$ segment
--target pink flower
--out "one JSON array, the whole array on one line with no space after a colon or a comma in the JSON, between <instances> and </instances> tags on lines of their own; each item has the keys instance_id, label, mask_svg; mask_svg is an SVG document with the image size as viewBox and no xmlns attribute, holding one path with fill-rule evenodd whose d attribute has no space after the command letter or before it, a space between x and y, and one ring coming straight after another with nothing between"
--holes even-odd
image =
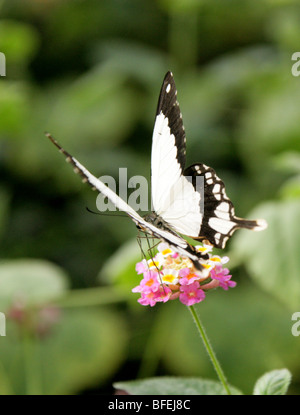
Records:
<instances>
[{"instance_id":1,"label":"pink flower","mask_svg":"<svg viewBox=\"0 0 300 415\"><path fill-rule=\"evenodd\" d=\"M203 290L199 288L200 284L196 281L188 285L183 285L180 287L180 291L179 300L184 304L188 306L190 306L196 303L200 302L205 299L205 294Z\"/></svg>"},{"instance_id":2,"label":"pink flower","mask_svg":"<svg viewBox=\"0 0 300 415\"><path fill-rule=\"evenodd\" d=\"M143 292L142 291L141 298L137 301L142 305L149 305L152 307L158 302L164 302L168 301L172 292L170 288L165 286L160 286L158 290L156 291L151 291L147 293Z\"/></svg>"},{"instance_id":3,"label":"pink flower","mask_svg":"<svg viewBox=\"0 0 300 415\"><path fill-rule=\"evenodd\" d=\"M189 268L185 267L187 268L184 268L180 269L179 274L180 277L183 278L187 277L190 273L191 272Z\"/></svg>"},{"instance_id":4,"label":"pink flower","mask_svg":"<svg viewBox=\"0 0 300 415\"><path fill-rule=\"evenodd\" d=\"M180 284L183 285L188 285L199 279L199 275L196 275L198 274L192 272L189 268L182 268L179 272L180 280Z\"/></svg>"},{"instance_id":5,"label":"pink flower","mask_svg":"<svg viewBox=\"0 0 300 415\"><path fill-rule=\"evenodd\" d=\"M218 266L211 270L211 278L214 280L218 280L219 282L219 286L223 288L224 290L228 290L228 288L236 286L236 282L232 281L231 280L231 275L229 275L229 269L228 269L218 265Z\"/></svg>"},{"instance_id":6,"label":"pink flower","mask_svg":"<svg viewBox=\"0 0 300 415\"><path fill-rule=\"evenodd\" d=\"M169 300L172 293L172 290L168 287L164 285L162 287L161 285L159 289L156 293L156 301L159 302L164 302L164 303L168 301Z\"/></svg>"},{"instance_id":7,"label":"pink flower","mask_svg":"<svg viewBox=\"0 0 300 415\"><path fill-rule=\"evenodd\" d=\"M148 271L147 261L144 258L142 261L137 263L135 268L138 274L141 274L147 271Z\"/></svg>"},{"instance_id":8,"label":"pink flower","mask_svg":"<svg viewBox=\"0 0 300 415\"><path fill-rule=\"evenodd\" d=\"M138 302L142 305L150 305L152 308L156 303L155 293L153 292L151 292L147 294L143 293L141 294L141 298L138 299Z\"/></svg>"},{"instance_id":9,"label":"pink flower","mask_svg":"<svg viewBox=\"0 0 300 415\"><path fill-rule=\"evenodd\" d=\"M160 283L158 279L158 275L156 271L149 270L151 271L146 271L144 274L144 278L141 280L140 285L132 289L132 292L140 292L146 294L157 291L160 287Z\"/></svg>"}]
</instances>

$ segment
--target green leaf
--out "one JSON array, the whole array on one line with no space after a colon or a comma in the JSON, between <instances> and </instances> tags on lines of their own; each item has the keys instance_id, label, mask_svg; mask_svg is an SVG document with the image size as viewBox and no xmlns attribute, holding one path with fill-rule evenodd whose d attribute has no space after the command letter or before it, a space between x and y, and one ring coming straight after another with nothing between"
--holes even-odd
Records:
<instances>
[{"instance_id":1,"label":"green leaf","mask_svg":"<svg viewBox=\"0 0 300 415\"><path fill-rule=\"evenodd\" d=\"M10 209L11 195L7 188L0 186L0 238L4 233L6 229L6 225L8 221L9 213Z\"/></svg>"},{"instance_id":2,"label":"green leaf","mask_svg":"<svg viewBox=\"0 0 300 415\"><path fill-rule=\"evenodd\" d=\"M253 395L285 395L291 381L291 373L286 369L282 369L280 370L274 370L265 374L258 379L255 385Z\"/></svg>"},{"instance_id":3,"label":"green leaf","mask_svg":"<svg viewBox=\"0 0 300 415\"><path fill-rule=\"evenodd\" d=\"M267 219L268 225L268 229L258 233L254 232L242 231L235 238L233 242L233 252L246 266L251 277L255 280L257 284L293 309L297 308L300 301L300 281L299 277L300 261L299 250L300 252L300 236L297 225L300 221L300 200L288 200L281 202L273 202L264 204L251 212L251 217Z\"/></svg>"},{"instance_id":4,"label":"green leaf","mask_svg":"<svg viewBox=\"0 0 300 415\"><path fill-rule=\"evenodd\" d=\"M30 112L28 107L29 105L26 87L24 83L18 82L9 81L0 83L0 127L2 134L5 133L10 135L8 136L15 136L19 139L19 134L23 134ZM10 142L11 147L14 142Z\"/></svg>"},{"instance_id":5,"label":"green leaf","mask_svg":"<svg viewBox=\"0 0 300 415\"><path fill-rule=\"evenodd\" d=\"M220 289L208 292L204 301L198 305L198 311L217 357L228 380L247 394L252 394L253 385L260 374L281 366L283 361L286 367L294 367L299 359L299 339L291 335L291 315L290 310L286 308L275 299L261 290L243 274L238 275L232 270L233 279L238 281L237 287L226 291ZM147 348L151 353L145 354L145 358L143 377L150 377L156 375L151 370L159 358L168 372L182 376L197 376L214 379L216 375L188 310L174 301L162 307L153 327ZM184 356L178 356L178 350L184 350ZM230 262L226 265L230 269Z\"/></svg>"},{"instance_id":6,"label":"green leaf","mask_svg":"<svg viewBox=\"0 0 300 415\"><path fill-rule=\"evenodd\" d=\"M85 142L89 144L96 144L98 148L102 144L104 147L116 145L126 138L128 134L132 131L139 110L137 98L133 89L126 86L126 77L121 74L105 68L100 65L95 67L69 86L64 92L54 106L51 118L48 122L48 128L54 131L59 131L60 136L64 137L64 145L67 146L68 140L73 143L78 140L82 144L82 137L85 136ZM88 145L84 148L88 149Z\"/></svg>"},{"instance_id":7,"label":"green leaf","mask_svg":"<svg viewBox=\"0 0 300 415\"><path fill-rule=\"evenodd\" d=\"M114 388L121 390L123 390L132 395L227 395L221 383L214 381L205 379L197 378L171 377L156 377L140 380L120 382L113 383ZM237 395L243 394L237 389L233 387L230 387L232 394Z\"/></svg>"},{"instance_id":8,"label":"green leaf","mask_svg":"<svg viewBox=\"0 0 300 415\"><path fill-rule=\"evenodd\" d=\"M45 260L31 259L16 259L14 260L4 260L0 262L0 309L4 310L12 304L14 300L19 300L24 301L25 305L35 305L50 302L65 292L68 286L68 278L64 271L59 267Z\"/></svg>"},{"instance_id":9,"label":"green leaf","mask_svg":"<svg viewBox=\"0 0 300 415\"><path fill-rule=\"evenodd\" d=\"M125 357L125 353L127 341L127 336L126 325L121 315L103 309L100 311L82 310L74 310L64 313L62 324L59 325L53 335L40 346L41 350L40 358L45 387L44 394L70 394L89 386L96 385L103 382L116 371Z\"/></svg>"},{"instance_id":10,"label":"green leaf","mask_svg":"<svg viewBox=\"0 0 300 415\"><path fill-rule=\"evenodd\" d=\"M106 309L96 310L61 310L61 314L58 322L52 326L51 330L42 338L21 336L14 323L9 320L7 322L7 335L0 343L0 386L18 395L31 394L53 395L58 394L72 394L89 387L96 386L104 382L117 370L124 359L127 342L127 330L125 322L121 315Z\"/></svg>"},{"instance_id":11,"label":"green leaf","mask_svg":"<svg viewBox=\"0 0 300 415\"><path fill-rule=\"evenodd\" d=\"M273 167L283 173L287 172L288 174L295 173L300 173L300 156L299 152L295 151L285 151L273 157L272 162Z\"/></svg>"},{"instance_id":12,"label":"green leaf","mask_svg":"<svg viewBox=\"0 0 300 415\"><path fill-rule=\"evenodd\" d=\"M127 290L129 284L134 288L134 284L138 285L140 279L137 274L135 270L135 266L137 262L141 260L141 250L136 239L132 239L125 243L112 255L108 259L105 263L100 272L98 277L100 282L111 283L119 283L126 286Z\"/></svg>"},{"instance_id":13,"label":"green leaf","mask_svg":"<svg viewBox=\"0 0 300 415\"><path fill-rule=\"evenodd\" d=\"M289 179L285 181L284 185L281 187L279 192L282 199L300 199L300 176L299 174L296 176L294 176Z\"/></svg>"},{"instance_id":14,"label":"green leaf","mask_svg":"<svg viewBox=\"0 0 300 415\"><path fill-rule=\"evenodd\" d=\"M253 173L257 172L257 166L264 165L273 159L273 157L279 155L284 152L299 152L300 148L298 133L299 128L298 123L300 112L299 107L293 104L299 100L300 94L299 90L295 87L294 79L291 75L286 83L281 80L285 77L285 71L284 74L279 73L277 77L271 78L265 81L271 83L270 87L257 90L251 100L250 107L241 120L238 144L245 163ZM270 185L274 185L274 177L271 170L264 173L272 175L268 178ZM249 159L249 151L256 154L256 158L255 163ZM272 83L277 82L276 88ZM276 121L280 119L280 123Z\"/></svg>"},{"instance_id":15,"label":"green leaf","mask_svg":"<svg viewBox=\"0 0 300 415\"><path fill-rule=\"evenodd\" d=\"M157 99L157 91L154 91L153 87L158 82L157 86L159 87L162 75L166 72L166 57L161 51L141 43L130 40L119 39L109 39L109 41L102 40L95 46L94 55L95 62L103 61L104 68L109 69L110 71L125 75L130 78L140 82L143 87L151 92L155 95L155 103ZM153 123L153 107L152 112L149 116L149 122ZM143 111L142 116L144 120L147 115Z\"/></svg>"},{"instance_id":16,"label":"green leaf","mask_svg":"<svg viewBox=\"0 0 300 415\"><path fill-rule=\"evenodd\" d=\"M32 26L11 20L2 20L0 23L0 50L5 53L7 60L7 65L12 65L19 66L19 70L22 69L24 64L25 66L35 53L39 44L38 34Z\"/></svg>"},{"instance_id":17,"label":"green leaf","mask_svg":"<svg viewBox=\"0 0 300 415\"><path fill-rule=\"evenodd\" d=\"M195 13L203 6L204 2L203 0L172 0L174 1L168 0L160 0L159 2L164 9L168 12L171 13L171 12L176 13Z\"/></svg>"}]
</instances>

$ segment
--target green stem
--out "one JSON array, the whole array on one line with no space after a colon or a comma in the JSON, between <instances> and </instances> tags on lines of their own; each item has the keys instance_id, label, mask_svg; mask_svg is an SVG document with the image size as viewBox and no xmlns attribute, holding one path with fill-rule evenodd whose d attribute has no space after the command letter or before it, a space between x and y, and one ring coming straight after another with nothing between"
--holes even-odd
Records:
<instances>
[{"instance_id":1,"label":"green stem","mask_svg":"<svg viewBox=\"0 0 300 415\"><path fill-rule=\"evenodd\" d=\"M26 328L24 328L22 340L23 345L24 357L25 368L26 386L26 395L37 395L42 394L41 391L40 367L39 362L37 350L37 342L31 333L28 332Z\"/></svg>"},{"instance_id":2,"label":"green stem","mask_svg":"<svg viewBox=\"0 0 300 415\"><path fill-rule=\"evenodd\" d=\"M188 307L192 315L204 344L207 352L210 358L219 378L222 384L228 395L231 395L231 392L225 376L221 367L218 361L211 345L208 338L204 328L194 307L195 306L190 306Z\"/></svg>"},{"instance_id":3,"label":"green stem","mask_svg":"<svg viewBox=\"0 0 300 415\"><path fill-rule=\"evenodd\" d=\"M0 395L15 395L7 372L2 363L1 361L0 363L0 370L1 386Z\"/></svg>"},{"instance_id":4,"label":"green stem","mask_svg":"<svg viewBox=\"0 0 300 415\"><path fill-rule=\"evenodd\" d=\"M117 302L126 301L128 298L128 294L123 291L125 290L118 290L114 288L108 287L99 287L95 288L91 288L79 289L69 291L66 295L59 298L55 301L53 303L60 307L81 307L103 305L108 304L112 304Z\"/></svg>"}]
</instances>

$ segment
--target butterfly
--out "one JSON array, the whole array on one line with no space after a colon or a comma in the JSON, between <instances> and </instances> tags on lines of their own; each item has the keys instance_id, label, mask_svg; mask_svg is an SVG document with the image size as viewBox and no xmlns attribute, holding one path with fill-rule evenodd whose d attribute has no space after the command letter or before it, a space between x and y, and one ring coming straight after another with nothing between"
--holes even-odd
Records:
<instances>
[{"instance_id":1,"label":"butterfly","mask_svg":"<svg viewBox=\"0 0 300 415\"><path fill-rule=\"evenodd\" d=\"M267 225L263 219L253 220L242 219L236 216L233 204L226 194L224 183L217 175L213 168L201 163L194 164L185 169L186 153L186 138L181 114L177 98L177 92L172 72L167 72L163 81L158 102L152 140L151 169L151 190L153 211L144 217L140 215L113 191L93 175L77 160L70 154L47 132L47 136L73 166L74 170L82 176L83 180L106 197L120 210L125 212L133 221L140 230L167 243L180 254L191 259L196 267L201 270L201 253L192 245L187 242L182 235L190 237L195 240L202 241L219 248L224 248L228 240L236 229L243 228L258 231L265 229Z\"/></svg>"}]
</instances>

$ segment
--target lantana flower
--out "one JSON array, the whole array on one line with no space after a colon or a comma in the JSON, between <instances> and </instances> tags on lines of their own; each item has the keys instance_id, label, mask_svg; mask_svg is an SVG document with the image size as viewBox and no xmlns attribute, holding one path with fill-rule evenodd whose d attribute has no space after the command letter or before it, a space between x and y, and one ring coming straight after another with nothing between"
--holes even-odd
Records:
<instances>
[{"instance_id":1,"label":"lantana flower","mask_svg":"<svg viewBox=\"0 0 300 415\"><path fill-rule=\"evenodd\" d=\"M205 296L205 292L200 288L200 285L198 281L194 281L194 282L188 285L181 285L180 287L180 291L179 300L184 304L188 306L190 306L203 300L204 300Z\"/></svg>"},{"instance_id":2,"label":"lantana flower","mask_svg":"<svg viewBox=\"0 0 300 415\"><path fill-rule=\"evenodd\" d=\"M223 267L229 260L227 256L222 257L212 254L212 246L204 244L195 246L197 251L203 253L203 259L199 259L204 271L197 270L192 261L188 258L180 255L165 243L160 243L157 248L158 252L154 257L149 260L144 259L140 262L136 264L136 272L144 275L139 285L131 291L142 294L138 301L141 305L148 305L153 306L158 302L164 302L177 299L184 304L188 306L198 303L204 300L206 295L205 293L211 289L220 287L226 290L237 285L231 278L228 268Z\"/></svg>"}]
</instances>

